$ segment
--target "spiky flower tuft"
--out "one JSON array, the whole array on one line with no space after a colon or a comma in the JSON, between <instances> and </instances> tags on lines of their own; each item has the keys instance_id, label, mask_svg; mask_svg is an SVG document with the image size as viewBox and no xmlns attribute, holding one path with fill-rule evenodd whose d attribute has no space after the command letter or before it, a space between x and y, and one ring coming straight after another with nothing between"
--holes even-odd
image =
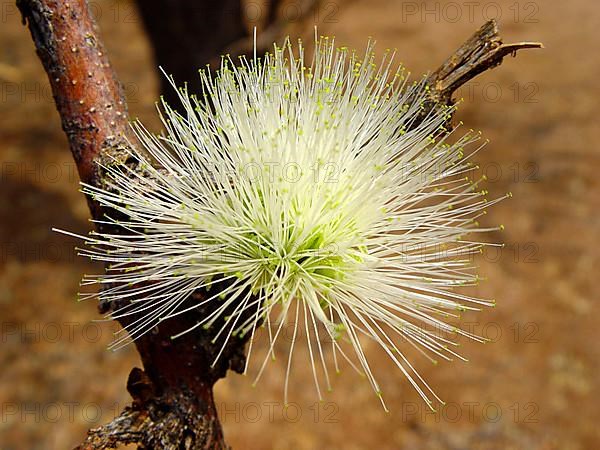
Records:
<instances>
[{"instance_id":1,"label":"spiky flower tuft","mask_svg":"<svg viewBox=\"0 0 600 450\"><path fill-rule=\"evenodd\" d=\"M208 328L217 323L226 323L218 332L226 342L236 336L254 336L259 326L269 328L270 354L285 322L293 324L285 382L286 397L293 350L300 333L305 335L319 398L322 373L329 388L329 365L337 367L340 354L365 375L380 398L382 393L363 350L365 336L380 345L430 406L436 396L403 354L410 343L431 359L460 357L453 350L452 334L476 337L445 322L463 311L494 303L457 292L455 288L478 283L471 258L484 244L465 235L499 229L480 227L477 220L494 201L487 202L481 188L466 175L473 169L470 159L479 147L464 149L481 137L472 131L460 137L446 127L453 108L429 104L426 81L410 82L403 68L396 68L389 50L377 64L371 43L362 56L345 48L336 48L332 39L320 38L310 65L306 63L301 43L296 49L288 43L262 59L242 60L238 67L225 57L216 76L201 71L203 91L199 99L180 88L183 115L163 102L165 134L157 137L138 124L133 125L146 153L130 148L130 156L141 162L144 176L120 163L104 165L110 181L102 188L85 185L82 190L103 205L121 213L126 218L105 220L122 226L123 234L91 232L83 254L111 265L106 274L86 277L82 283L106 286L97 296L106 300L132 299L130 304L112 315L139 315L116 346L137 338L163 320L172 320L198 306L183 302L197 289L208 290L201 304L215 303L214 310L195 326ZM224 282L227 288L210 290L211 285Z\"/></svg>"}]
</instances>

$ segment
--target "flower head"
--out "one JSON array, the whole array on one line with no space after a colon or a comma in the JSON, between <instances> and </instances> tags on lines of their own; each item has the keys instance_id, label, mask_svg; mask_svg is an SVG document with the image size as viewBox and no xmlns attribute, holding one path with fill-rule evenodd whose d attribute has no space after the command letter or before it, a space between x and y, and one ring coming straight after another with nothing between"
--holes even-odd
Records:
<instances>
[{"instance_id":1,"label":"flower head","mask_svg":"<svg viewBox=\"0 0 600 450\"><path fill-rule=\"evenodd\" d=\"M339 354L364 373L379 396L381 391L363 349L365 335L380 345L429 405L435 395L404 355L406 343L421 349L432 361L458 356L452 349L451 334L477 338L443 321L465 310L493 304L455 291L456 287L477 283L470 256L480 251L482 243L465 235L497 229L480 227L476 220L490 204L477 184L466 176L473 168L466 147L480 138L471 132L459 137L446 127L453 108L429 103L427 82L410 82L402 68L396 69L389 50L377 64L371 43L363 55L335 46L332 39L319 39L311 64L306 64L302 45L295 49L288 43L262 59L236 65L225 58L216 76L201 71L203 91L199 99L180 88L183 114L163 102L165 134L156 137L138 124L133 125L145 152L128 150L146 171L143 176L121 164L105 164L109 182L103 188L84 185L83 190L102 205L118 211L125 219L105 219L122 227L123 233L91 232L84 255L111 264L106 274L89 276L83 282L108 286L97 295L105 300L134 300L112 316L135 314L140 317L127 330L133 340L163 320L173 320L199 305L184 303L198 289L207 290L202 303L214 302L214 311L195 326L212 327L220 318L225 342L235 336L254 335L260 326L269 328L270 355L286 320L294 323L293 338L290 344L286 388L297 332L304 329L317 390L321 396L319 374L324 373L327 386L331 354L337 370ZM225 289L209 290L213 284L225 282Z\"/></svg>"}]
</instances>

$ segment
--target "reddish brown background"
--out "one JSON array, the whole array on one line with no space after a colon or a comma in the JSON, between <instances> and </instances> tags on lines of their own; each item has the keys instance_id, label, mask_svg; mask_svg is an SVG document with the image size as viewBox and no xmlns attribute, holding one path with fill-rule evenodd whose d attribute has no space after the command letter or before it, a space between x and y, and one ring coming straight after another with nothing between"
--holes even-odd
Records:
<instances>
[{"instance_id":1,"label":"reddish brown background","mask_svg":"<svg viewBox=\"0 0 600 450\"><path fill-rule=\"evenodd\" d=\"M419 358L416 365L449 405L437 415L430 414L402 377L380 353L372 357L392 413L385 414L367 384L348 369L335 380L334 392L318 405L308 364L297 364L291 393L294 409L282 410L282 360L272 364L261 383L253 390L249 379L233 374L217 384L216 393L228 442L235 449L592 449L600 447L598 387L599 347L597 336L600 199L597 102L599 98L600 63L597 54L600 8L590 0L557 1L403 2L399 0L327 1L319 12L320 33L334 34L340 44L363 49L367 36L374 36L380 49L396 47L401 60L415 75L434 68L488 17L500 14L501 31L507 41L541 40L546 50L524 52L459 91L465 100L458 116L468 127L481 130L491 142L476 158L491 179L488 188L493 198L511 190L515 197L490 210L489 220L507 225L502 238L508 245L498 259L494 253L480 259L481 273L490 279L478 288L480 294L498 299L498 308L464 317L474 331L491 337L496 342L484 345L461 341L469 363L442 364L435 368ZM133 347L114 353L105 350L115 326L109 323L89 323L98 317L94 303L76 304L75 297L83 272L101 269L74 256L75 241L50 232L52 226L84 233L89 227L87 209L45 77L13 2L0 0L0 449L67 449L80 442L87 428L106 422L130 400L124 386L130 367L139 363ZM126 88L131 114L156 128L157 79L146 38L133 5L126 1L95 1L94 6L111 59Z\"/></svg>"}]
</instances>

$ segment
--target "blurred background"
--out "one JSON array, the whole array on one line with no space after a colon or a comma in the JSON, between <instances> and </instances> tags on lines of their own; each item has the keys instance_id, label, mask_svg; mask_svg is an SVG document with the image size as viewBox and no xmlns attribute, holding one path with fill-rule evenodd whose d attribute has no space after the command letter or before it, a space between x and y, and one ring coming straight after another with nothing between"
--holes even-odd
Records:
<instances>
[{"instance_id":1,"label":"blurred background","mask_svg":"<svg viewBox=\"0 0 600 450\"><path fill-rule=\"evenodd\" d=\"M442 363L434 368L423 358L414 359L415 366L448 404L432 414L383 353L370 353L390 411L386 415L367 383L348 369L334 380L334 391L318 404L308 363L294 368L290 408L283 409L283 361L274 362L256 388L250 386L252 379L231 373L216 385L216 398L227 442L235 449L600 449L598 380L600 360L597 271L600 266L600 158L597 107L600 96L600 61L597 56L600 7L589 0L556 1L324 0L318 3L294 1L282 2L273 14L264 2L245 1L241 10L246 31L256 24L261 34L289 32L309 42L316 23L320 34L335 35L338 44L361 49L370 35L377 41L377 49L398 48L399 60L416 76L434 69L486 20L497 17L504 42L542 41L546 49L522 52L462 87L455 96L464 100L456 117L492 141L475 158L486 175L491 199L511 191L514 197L492 208L487 218L506 225L506 231L492 238L507 243L501 251L488 251L478 259L481 274L489 279L476 288L476 294L497 299L497 308L463 316L464 328L491 339L486 345L460 340L469 363ZM130 369L141 363L133 346L113 353L105 349L117 325L100 321L95 304L75 302L81 274L102 269L75 255L76 240L51 232L51 226L85 234L90 229L89 214L46 77L13 1L0 0L0 449L67 449L81 443L87 429L110 421L131 400L124 386ZM159 130L154 104L161 90L155 60L186 47L181 38L170 40L166 22L146 23L160 37L152 47L140 12L133 1L90 1L115 69L125 88L131 117L139 117L150 129ZM229 11L214 23L201 23L187 32L203 46L227 22ZM208 60L223 49L197 57Z\"/></svg>"}]
</instances>

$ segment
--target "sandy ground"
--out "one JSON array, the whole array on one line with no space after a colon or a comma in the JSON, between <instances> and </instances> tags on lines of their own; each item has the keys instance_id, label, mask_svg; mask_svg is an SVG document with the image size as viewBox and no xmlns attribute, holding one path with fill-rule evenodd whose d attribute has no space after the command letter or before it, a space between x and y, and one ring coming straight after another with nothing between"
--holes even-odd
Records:
<instances>
[{"instance_id":1,"label":"sandy ground","mask_svg":"<svg viewBox=\"0 0 600 450\"><path fill-rule=\"evenodd\" d=\"M508 243L502 254L488 254L480 259L481 273L490 279L477 288L479 294L498 299L498 308L462 318L469 328L494 342L483 345L462 340L462 352L471 362L432 366L420 357L414 363L448 405L436 414L431 413L382 353L372 356L391 412L386 415L368 386L347 369L334 382L334 390L323 403L317 403L309 366L298 363L291 392L292 408L282 409L283 361L275 362L257 388L250 388L250 379L232 374L215 387L227 440L236 449L587 449L600 448L598 386L598 287L595 283L600 260L597 242L600 235L600 159L597 118L593 113L599 97L600 61L596 58L600 8L592 1L402 2L398 0L360 0L344 3L326 2L319 14L321 33L335 34L339 43L363 49L367 36L374 36L379 48L396 47L403 63L416 75L434 68L489 16L498 15L506 41L541 40L546 50L526 52L477 79L458 93L465 99L457 117L492 141L476 158L490 179L488 189L492 198L511 190L515 197L496 206L488 216L491 222L506 224L506 232L495 237ZM0 449L66 449L80 442L86 430L110 420L129 400L124 383L131 367L139 363L133 347L114 353L105 350L115 326L91 321L98 318L94 303L76 304L75 297L82 273L101 269L74 255L75 241L49 231L52 226L83 233L89 228L88 212L45 77L12 1L0 1ZM156 127L153 109L157 83L148 47L135 11L128 2L93 1L114 66L126 87L131 114Z\"/></svg>"}]
</instances>

